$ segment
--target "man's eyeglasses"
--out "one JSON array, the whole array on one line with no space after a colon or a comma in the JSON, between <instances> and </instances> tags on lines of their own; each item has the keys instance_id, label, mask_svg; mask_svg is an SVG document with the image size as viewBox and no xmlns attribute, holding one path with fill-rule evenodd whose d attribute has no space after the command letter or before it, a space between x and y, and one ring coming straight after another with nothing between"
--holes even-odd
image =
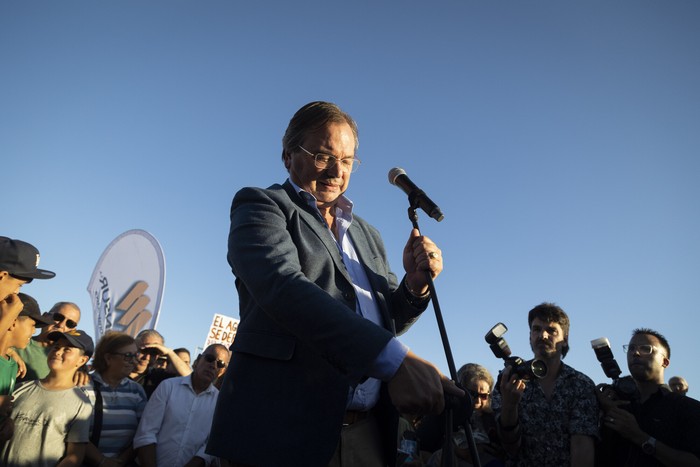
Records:
<instances>
[{"instance_id":1,"label":"man's eyeglasses","mask_svg":"<svg viewBox=\"0 0 700 467\"><path fill-rule=\"evenodd\" d=\"M339 162L341 163L343 168L351 172L355 172L359 168L361 161L354 157L339 158L333 155L322 153L318 153L314 154L307 150L301 146L297 146L302 150L310 157L314 158L316 167L320 169L329 169L335 166Z\"/></svg>"},{"instance_id":2,"label":"man's eyeglasses","mask_svg":"<svg viewBox=\"0 0 700 467\"><path fill-rule=\"evenodd\" d=\"M118 355L122 356L125 362L131 362L135 359L137 355L134 353L129 352L125 353L119 352L109 352L114 355Z\"/></svg>"},{"instance_id":3,"label":"man's eyeglasses","mask_svg":"<svg viewBox=\"0 0 700 467\"><path fill-rule=\"evenodd\" d=\"M226 368L227 364L227 363L221 360L217 360L216 356L215 356L211 354L203 354L201 355L208 363L212 363L216 362L216 364L217 368L221 369Z\"/></svg>"},{"instance_id":4,"label":"man's eyeglasses","mask_svg":"<svg viewBox=\"0 0 700 467\"><path fill-rule=\"evenodd\" d=\"M54 312L52 319L58 324L63 323L65 320L66 327L70 329L73 329L77 327L78 323L72 320L66 318L63 314L56 312L55 314Z\"/></svg>"},{"instance_id":5,"label":"man's eyeglasses","mask_svg":"<svg viewBox=\"0 0 700 467\"><path fill-rule=\"evenodd\" d=\"M636 352L642 355L651 355L655 351L659 351L660 349L653 345L647 344L639 345L631 344L622 346L625 353L632 354ZM662 352L658 352L663 356L664 355Z\"/></svg>"}]
</instances>

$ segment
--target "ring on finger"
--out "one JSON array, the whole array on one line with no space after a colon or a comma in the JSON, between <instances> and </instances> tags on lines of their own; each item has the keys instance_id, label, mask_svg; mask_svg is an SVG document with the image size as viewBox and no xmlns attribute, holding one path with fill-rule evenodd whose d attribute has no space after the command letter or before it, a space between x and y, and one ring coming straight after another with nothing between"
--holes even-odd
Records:
<instances>
[{"instance_id":1,"label":"ring on finger","mask_svg":"<svg viewBox=\"0 0 700 467\"><path fill-rule=\"evenodd\" d=\"M431 259L435 259L439 258L439 254L436 252L430 252L429 251L428 256Z\"/></svg>"}]
</instances>

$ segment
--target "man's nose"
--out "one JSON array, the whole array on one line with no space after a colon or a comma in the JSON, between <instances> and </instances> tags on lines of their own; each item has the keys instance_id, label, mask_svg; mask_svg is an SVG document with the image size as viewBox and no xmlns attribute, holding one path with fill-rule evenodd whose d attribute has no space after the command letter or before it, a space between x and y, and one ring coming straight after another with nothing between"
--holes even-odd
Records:
<instances>
[{"instance_id":1,"label":"man's nose","mask_svg":"<svg viewBox=\"0 0 700 467\"><path fill-rule=\"evenodd\" d=\"M329 174L335 178L340 178L345 170L344 166L340 160L336 160L336 161L331 168L330 166L327 170Z\"/></svg>"}]
</instances>

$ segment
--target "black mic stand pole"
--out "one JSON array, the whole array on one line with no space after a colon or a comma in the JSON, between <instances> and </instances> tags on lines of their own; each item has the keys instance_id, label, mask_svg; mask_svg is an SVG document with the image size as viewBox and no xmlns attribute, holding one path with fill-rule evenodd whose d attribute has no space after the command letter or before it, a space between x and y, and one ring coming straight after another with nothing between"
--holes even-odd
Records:
<instances>
[{"instance_id":1,"label":"black mic stand pole","mask_svg":"<svg viewBox=\"0 0 700 467\"><path fill-rule=\"evenodd\" d=\"M457 373L453 357L439 303L434 283L430 271L425 271L430 293L430 299L432 302L441 338L452 381L457 381ZM443 445L441 463L442 467L453 467L453 456L454 448L452 440L453 426L453 408L446 394L445 401L445 439ZM473 467L481 467L481 465L468 416L464 428L468 443ZM408 209L408 216L414 228L420 232L418 224L418 218L416 210L419 207L415 191L408 196L410 205ZM472 413L471 399L467 393L466 401L470 404L468 414Z\"/></svg>"}]
</instances>

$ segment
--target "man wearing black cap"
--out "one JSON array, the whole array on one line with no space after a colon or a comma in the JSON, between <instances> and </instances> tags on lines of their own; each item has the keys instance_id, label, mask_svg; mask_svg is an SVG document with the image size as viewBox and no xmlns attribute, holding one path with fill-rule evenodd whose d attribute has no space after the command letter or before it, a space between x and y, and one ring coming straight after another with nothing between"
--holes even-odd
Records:
<instances>
[{"instance_id":1,"label":"man wearing black cap","mask_svg":"<svg viewBox=\"0 0 700 467\"><path fill-rule=\"evenodd\" d=\"M11 239L0 235L0 335L4 334L16 319L23 307L22 303L17 296L21 286L35 279L49 279L54 277L56 273L38 268L40 258L39 251L32 245L24 241Z\"/></svg>"},{"instance_id":2,"label":"man wearing black cap","mask_svg":"<svg viewBox=\"0 0 700 467\"><path fill-rule=\"evenodd\" d=\"M14 389L18 368L17 363L12 359L6 357L9 347L22 348L26 346L35 330L35 326L45 326L50 322L41 316L38 304L35 299L28 295L19 292L18 296L23 306L19 315L3 335L0 335L0 440L6 440L11 437L13 429L13 423L6 418L10 415L11 407L11 394Z\"/></svg>"},{"instance_id":3,"label":"man wearing black cap","mask_svg":"<svg viewBox=\"0 0 700 467\"><path fill-rule=\"evenodd\" d=\"M0 395L6 395L11 394L14 388L18 367L16 362L12 359L6 357L9 347L20 349L26 347L34 333L36 327L43 327L53 322L51 320L42 316L38 304L34 298L24 293L19 293L18 295L23 305L23 309L4 335L0 336Z\"/></svg>"},{"instance_id":4,"label":"man wearing black cap","mask_svg":"<svg viewBox=\"0 0 700 467\"><path fill-rule=\"evenodd\" d=\"M0 466L53 466L59 463L67 465L82 465L87 444L89 440L90 419L92 414L92 407L86 394L73 384L74 373L87 362L94 352L93 340L84 331L75 329L65 332L54 332L49 337L55 342L49 354L48 360L50 371L46 378L29 382L22 385L14 392L14 406L11 416L14 423L14 436L4 444L0 453Z\"/></svg>"}]
</instances>

